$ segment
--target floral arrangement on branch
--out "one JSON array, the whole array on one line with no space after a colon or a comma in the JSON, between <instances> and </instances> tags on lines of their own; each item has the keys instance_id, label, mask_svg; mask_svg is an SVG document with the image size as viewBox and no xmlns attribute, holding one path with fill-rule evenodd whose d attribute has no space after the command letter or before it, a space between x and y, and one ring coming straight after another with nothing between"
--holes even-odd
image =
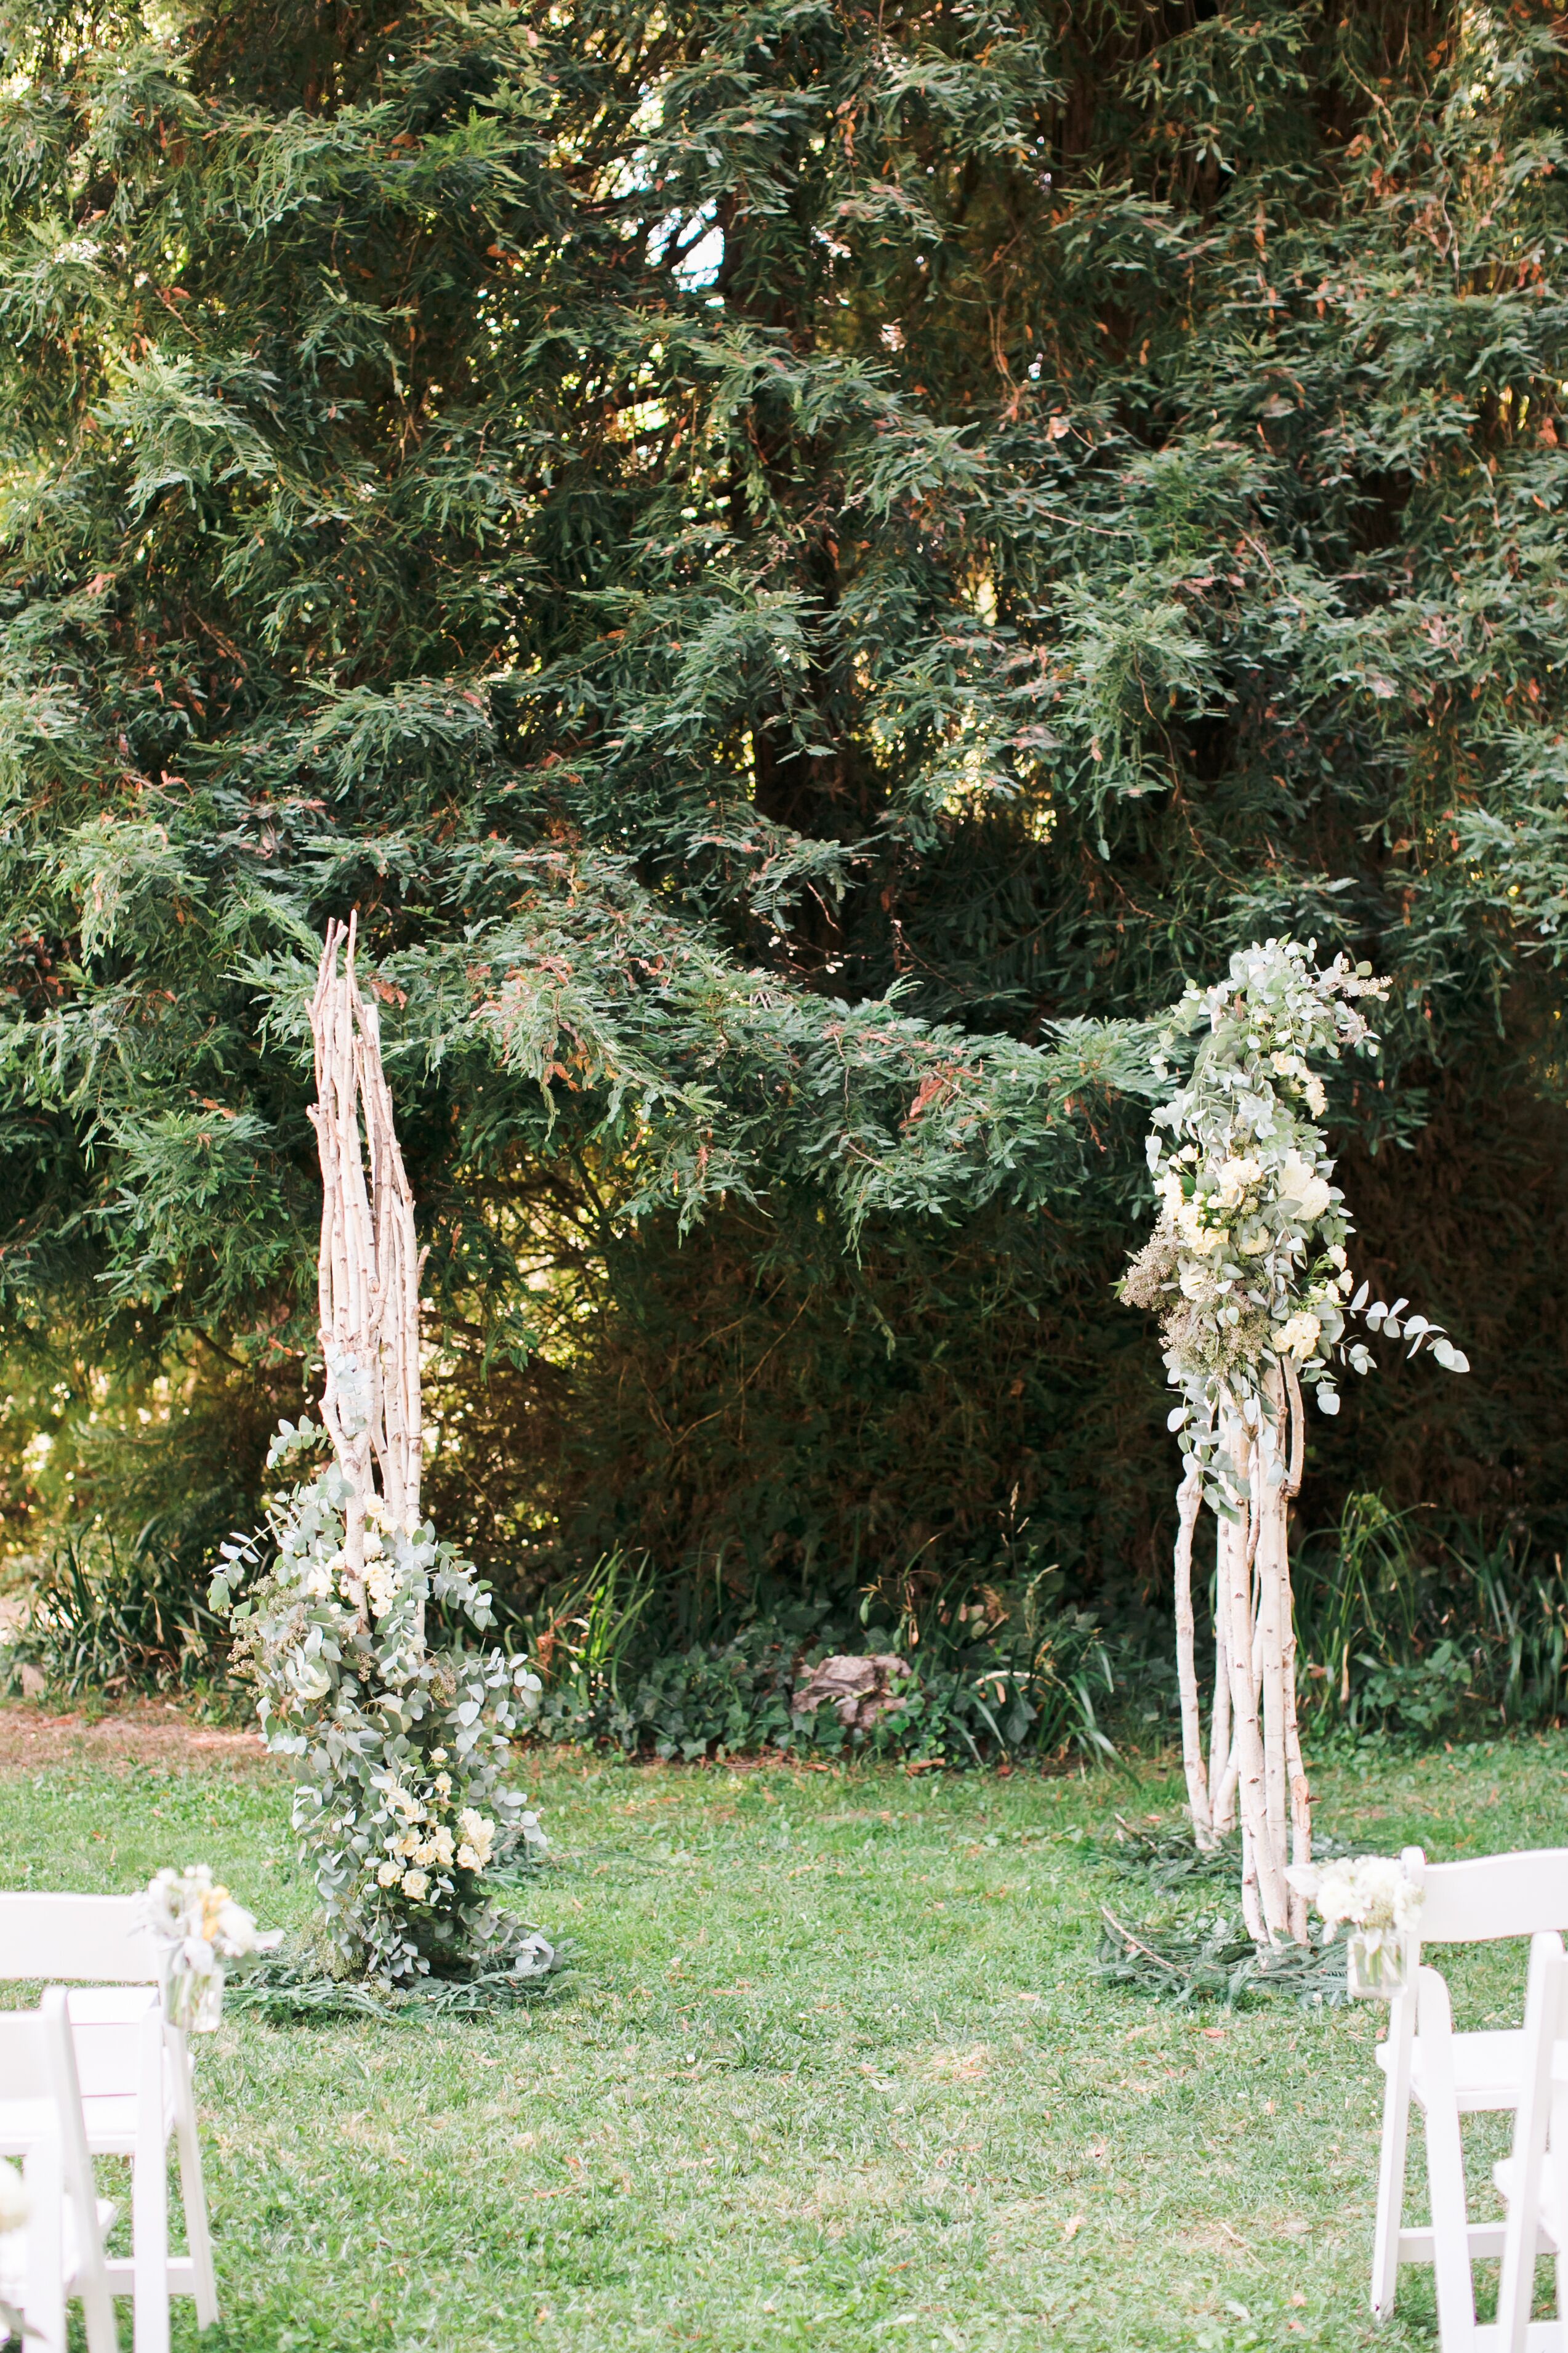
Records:
<instances>
[{"instance_id":1,"label":"floral arrangement on branch","mask_svg":"<svg viewBox=\"0 0 1568 2353\"><path fill-rule=\"evenodd\" d=\"M1291 1867L1288 1874L1293 1890L1314 1905L1326 1926L1322 1944L1329 1945L1338 1926L1349 1925L1349 1983L1352 1993L1386 2000L1405 1989L1405 1940L1418 1926L1424 1892L1399 1858L1365 1855L1318 1866Z\"/></svg>"},{"instance_id":2,"label":"floral arrangement on branch","mask_svg":"<svg viewBox=\"0 0 1568 2353\"><path fill-rule=\"evenodd\" d=\"M1362 1005L1386 997L1387 984L1342 955L1318 968L1314 944L1279 939L1236 954L1226 980L1207 989L1190 987L1160 1039L1154 1075L1164 1083L1187 1071L1154 1115L1147 1150L1159 1209L1155 1231L1122 1278L1121 1297L1160 1314L1168 1378L1181 1396L1168 1420L1184 1451L1174 1569L1178 1675L1188 1801L1198 1845L1211 1851L1241 1817L1243 1916L1259 1945L1307 1940L1306 1898L1287 1881L1288 1863L1310 1864L1310 1797L1298 1738L1288 1521L1303 1467L1305 1391L1328 1413L1338 1412L1342 1372L1369 1373L1374 1361L1355 1323L1463 1373L1468 1361L1438 1326L1357 1286L1346 1253L1353 1229L1320 1126L1328 1094L1316 1063L1379 1051ZM1218 1521L1215 1684L1205 1766L1194 1655L1192 1547L1204 1501Z\"/></svg>"},{"instance_id":3,"label":"floral arrangement on branch","mask_svg":"<svg viewBox=\"0 0 1568 2353\"><path fill-rule=\"evenodd\" d=\"M498 1895L505 1874L538 1861L548 1844L536 1815L509 1779L510 1740L537 1710L542 1685L522 1657L470 1642L495 1624L488 1589L420 1511L419 1278L422 1261L382 1062L376 1010L356 987L353 923L329 927L312 1006L323 1206L319 1284L324 1384L321 1423L284 1424L270 1448L268 1468L296 1465L330 1446L330 1458L272 1498L265 1534L227 1544L211 1599L231 1616L236 1671L254 1684L266 1744L295 1770L293 1823L313 1871L342 1972L402 1989L426 1978L505 1972L519 1981L545 1976L555 1959L548 1940L509 1915Z\"/></svg>"},{"instance_id":4,"label":"floral arrangement on branch","mask_svg":"<svg viewBox=\"0 0 1568 2353\"><path fill-rule=\"evenodd\" d=\"M220 2024L226 1963L277 1948L282 1932L258 1933L254 1916L234 1900L226 1887L215 1883L209 1867L197 1864L178 1873L167 1868L155 1874L142 1898L145 1920L162 1956L164 2010L169 2024L190 2032L214 2032Z\"/></svg>"}]
</instances>

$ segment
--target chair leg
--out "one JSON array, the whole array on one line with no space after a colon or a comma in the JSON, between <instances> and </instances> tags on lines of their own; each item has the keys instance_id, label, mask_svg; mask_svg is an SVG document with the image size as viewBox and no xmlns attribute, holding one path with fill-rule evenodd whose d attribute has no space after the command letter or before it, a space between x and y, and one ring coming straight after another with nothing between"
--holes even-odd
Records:
<instances>
[{"instance_id":1,"label":"chair leg","mask_svg":"<svg viewBox=\"0 0 1568 2353\"><path fill-rule=\"evenodd\" d=\"M67 2343L62 2227L63 2179L57 2147L46 2143L30 2150L24 2162L30 2208L27 2228L26 2304L24 2309L29 2335L24 2341L39 2353L66 2353Z\"/></svg>"},{"instance_id":2,"label":"chair leg","mask_svg":"<svg viewBox=\"0 0 1568 2353\"><path fill-rule=\"evenodd\" d=\"M1385 2085L1370 2301L1374 2316L1381 2321L1390 2317L1395 2303L1406 2166L1410 2103L1409 2086L1398 2067L1391 2067Z\"/></svg>"},{"instance_id":3,"label":"chair leg","mask_svg":"<svg viewBox=\"0 0 1568 2353\"><path fill-rule=\"evenodd\" d=\"M1462 2143L1457 2109L1452 2104L1433 2098L1426 2111L1426 2138L1434 2248L1434 2261L1441 2353L1473 2353L1476 2336L1474 2286L1469 2251L1468 2215Z\"/></svg>"},{"instance_id":4,"label":"chair leg","mask_svg":"<svg viewBox=\"0 0 1568 2353\"><path fill-rule=\"evenodd\" d=\"M80 2287L85 2332L89 2353L120 2353L120 2344L112 2295L100 2260L99 2267L89 2275L81 2279Z\"/></svg>"},{"instance_id":5,"label":"chair leg","mask_svg":"<svg viewBox=\"0 0 1568 2353\"><path fill-rule=\"evenodd\" d=\"M174 2068L176 2136L188 2248L194 2269L197 2326L204 2329L216 2323L218 2313L203 2166L195 2109L190 2057L183 2035L170 2056Z\"/></svg>"},{"instance_id":6,"label":"chair leg","mask_svg":"<svg viewBox=\"0 0 1568 2353\"><path fill-rule=\"evenodd\" d=\"M161 2016L153 2010L141 2031L141 2075L132 2198L134 2353L170 2353L170 2322L167 2147L163 2128L163 2045Z\"/></svg>"}]
</instances>

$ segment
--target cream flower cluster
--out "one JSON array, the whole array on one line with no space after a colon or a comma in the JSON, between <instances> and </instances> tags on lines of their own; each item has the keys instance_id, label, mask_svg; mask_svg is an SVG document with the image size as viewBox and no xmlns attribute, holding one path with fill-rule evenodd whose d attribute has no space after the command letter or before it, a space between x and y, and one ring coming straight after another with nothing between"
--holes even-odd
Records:
<instances>
[{"instance_id":1,"label":"cream flower cluster","mask_svg":"<svg viewBox=\"0 0 1568 2353\"><path fill-rule=\"evenodd\" d=\"M441 1875L458 1870L476 1874L485 1870L494 1859L498 1823L471 1805L452 1805L454 1784L445 1747L434 1750L429 1762L437 1767L423 1799L394 1774L374 1777L389 1819L385 1835L386 1855L374 1866L374 1882L383 1891L396 1888L414 1904L425 1904L450 1890L451 1882ZM521 1826L526 1842L543 1843L536 1815L524 1815ZM450 1810L452 1820L441 1819Z\"/></svg>"},{"instance_id":2,"label":"cream flower cluster","mask_svg":"<svg viewBox=\"0 0 1568 2353\"><path fill-rule=\"evenodd\" d=\"M1420 1886L1409 1876L1401 1859L1373 1855L1331 1862L1317 1872L1315 1887L1303 1887L1330 1929L1347 1923L1357 1929L1411 1931L1418 1925L1423 1897Z\"/></svg>"},{"instance_id":3,"label":"cream flower cluster","mask_svg":"<svg viewBox=\"0 0 1568 2353\"><path fill-rule=\"evenodd\" d=\"M142 1900L142 1916L160 1951L165 2005L171 2024L205 2030L217 2024L216 1997L221 1994L226 1963L278 1947L281 1932L258 1933L253 1915L237 1902L205 1865L195 1865L179 1872L165 1868L155 1874Z\"/></svg>"},{"instance_id":4,"label":"cream flower cluster","mask_svg":"<svg viewBox=\"0 0 1568 2353\"><path fill-rule=\"evenodd\" d=\"M293 1823L313 1864L333 1937L351 1968L403 1985L433 1967L507 1965L505 1940L514 1930L489 1887L492 1868L533 1861L548 1845L539 1818L510 1778L510 1742L537 1709L542 1685L524 1658L443 1634L432 1644L426 1625L487 1630L494 1621L488 1595L470 1567L426 1524L405 1525L378 1495L368 1498L358 1529L350 1530L353 1492L334 1462L279 1496L269 1513L274 1557L266 1560L259 1539L226 1546L212 1600L232 1615L236 1669L256 1683L262 1732L273 1752L291 1759L296 1781ZM271 1460L282 1463L322 1442L310 1423L280 1432Z\"/></svg>"},{"instance_id":5,"label":"cream flower cluster","mask_svg":"<svg viewBox=\"0 0 1568 2353\"><path fill-rule=\"evenodd\" d=\"M1352 1989L1382 1994L1397 1989L1404 1939L1418 1926L1424 1893L1398 1858L1364 1855L1323 1865L1290 1866L1286 1874L1292 1887L1313 1903L1326 1926L1325 1944L1331 1941L1342 1924L1351 1929Z\"/></svg>"},{"instance_id":6,"label":"cream flower cluster","mask_svg":"<svg viewBox=\"0 0 1568 2353\"><path fill-rule=\"evenodd\" d=\"M1361 1000L1384 995L1387 986L1342 955L1319 969L1313 942L1271 940L1234 955L1226 980L1207 990L1190 989L1160 1042L1155 1075L1169 1082L1179 1060L1191 1060L1187 1077L1155 1114L1147 1149L1159 1213L1154 1237L1128 1274L1125 1295L1162 1313L1170 1378L1187 1401L1171 1416L1187 1451L1213 1459L1222 1394L1250 1410L1273 1365L1313 1388L1324 1412L1338 1410L1337 1366L1370 1371L1371 1352L1346 1334L1350 1317L1364 1312L1369 1327L1398 1339L1405 1303L1367 1305L1366 1285L1355 1295L1345 1247L1352 1229L1317 1121L1326 1108L1326 1091L1311 1064L1352 1051L1377 1053ZM1449 1369L1466 1370L1465 1359L1426 1318L1405 1317L1403 1332L1415 1349L1425 1342Z\"/></svg>"},{"instance_id":7,"label":"cream flower cluster","mask_svg":"<svg viewBox=\"0 0 1568 2353\"><path fill-rule=\"evenodd\" d=\"M157 1943L178 1955L184 1966L204 1974L212 1972L226 1960L242 1957L278 1941L277 1933L259 1936L253 1915L235 1901L226 1886L216 1883L208 1866L195 1865L178 1872L167 1868L156 1873L142 1899L146 1921Z\"/></svg>"}]
</instances>

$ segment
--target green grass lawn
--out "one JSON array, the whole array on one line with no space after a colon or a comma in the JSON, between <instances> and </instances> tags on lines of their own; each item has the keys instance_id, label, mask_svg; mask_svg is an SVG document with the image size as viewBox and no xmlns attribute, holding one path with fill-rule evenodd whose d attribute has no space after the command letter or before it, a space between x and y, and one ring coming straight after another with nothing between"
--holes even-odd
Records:
<instances>
[{"instance_id":1,"label":"green grass lawn","mask_svg":"<svg viewBox=\"0 0 1568 2353\"><path fill-rule=\"evenodd\" d=\"M1176 1775L1059 1779L845 1771L639 1769L574 1757L532 1775L558 1847L535 1908L579 1955L565 1999L502 2021L276 2027L238 2017L203 2050L199 2072L224 2316L208 2353L489 2348L1401 2348L1433 2342L1431 2288L1416 2272L1400 2321L1375 2332L1365 2307L1378 2119L1374 2006L1314 2017L1280 2003L1226 2019L1164 2010L1097 1983L1088 1967L1100 1901L1137 1901L1086 1857L1085 1833L1177 1810ZM305 1919L310 1894L292 1868L284 1786L261 1764L246 1770L73 1763L8 1771L0 1805L5 1883L134 1890L161 1863L208 1860L268 1922ZM1435 1857L1563 1840L1568 1742L1555 1738L1320 1772L1322 1821L1380 1852L1419 1839ZM1520 1997L1522 1953L1509 1947L1452 1971L1463 2023L1506 2016ZM185 2304L177 2307L176 2345L198 2341Z\"/></svg>"}]
</instances>

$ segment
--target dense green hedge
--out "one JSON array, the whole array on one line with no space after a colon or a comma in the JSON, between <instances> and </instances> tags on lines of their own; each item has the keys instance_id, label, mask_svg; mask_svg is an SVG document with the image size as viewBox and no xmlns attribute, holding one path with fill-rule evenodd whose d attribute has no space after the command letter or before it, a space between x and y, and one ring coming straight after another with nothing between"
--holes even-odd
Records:
<instances>
[{"instance_id":1,"label":"dense green hedge","mask_svg":"<svg viewBox=\"0 0 1568 2353\"><path fill-rule=\"evenodd\" d=\"M302 1000L324 917L359 905L426 1238L443 1520L517 1591L624 1544L696 1591L766 1574L812 1589L906 1569L1016 1577L1055 1559L1097 1600L1160 1589L1172 1483L1155 1346L1109 1286L1143 1218L1140 1022L1248 938L1287 929L1370 956L1394 976L1383 1077L1333 1095L1368 1273L1442 1320L1477 1367L1465 1385L1382 1375L1320 1447L1308 1494L1325 1523L1352 1484L1551 1534L1564 1492L1564 1087L1556 941L1568 879L1563 781L1563 47L1545 6L1100 5L585 0L551 9L230 0L174 12L10 0L0 7L0 1265L10 1351L4 1429L12 1540L92 1511L195 1555L254 1490L262 1427L306 1379L315 1207Z\"/></svg>"}]
</instances>

